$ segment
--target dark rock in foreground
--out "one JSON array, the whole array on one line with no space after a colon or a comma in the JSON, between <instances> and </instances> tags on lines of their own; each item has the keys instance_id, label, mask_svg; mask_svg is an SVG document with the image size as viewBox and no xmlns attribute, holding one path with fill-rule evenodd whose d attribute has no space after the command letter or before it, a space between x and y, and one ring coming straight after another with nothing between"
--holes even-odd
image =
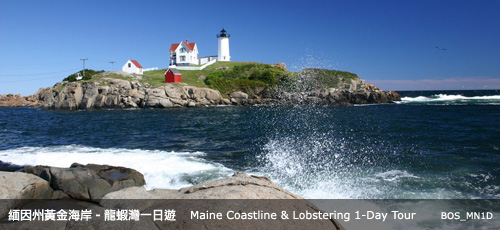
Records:
<instances>
[{"instance_id":1,"label":"dark rock in foreground","mask_svg":"<svg viewBox=\"0 0 500 230\"><path fill-rule=\"evenodd\" d=\"M10 172L14 172L19 170L25 166L23 166L17 165L4 162L0 160L0 171Z\"/></svg>"},{"instance_id":2,"label":"dark rock in foreground","mask_svg":"<svg viewBox=\"0 0 500 230\"><path fill-rule=\"evenodd\" d=\"M152 218L141 217L141 221L106 221L102 218L94 217L86 221L28 221L14 222L0 221L0 229L187 229L344 229L337 221L332 219L312 220L285 219L281 217L283 210L289 213L296 212L305 212L314 213L322 211L308 201L281 188L266 177L248 175L244 173L236 173L231 177L207 181L200 184L176 190L166 189L156 189L148 191L143 187L137 187L144 184L143 175L132 169L103 165L82 165L74 163L69 169L44 166L25 167L23 171L38 175L42 178L30 174L19 172L0 172L0 194L10 194L3 198L12 200L1 200L0 219L6 218L9 209L28 209L35 210L46 209L67 210L74 209L79 210L90 209L95 213L103 214L110 210L124 210L135 209L143 213L151 213L169 208L177 210L176 221L156 221ZM233 217L242 213L276 213L277 219L262 218L230 220L229 216ZM224 213L224 217L219 219L205 219L193 218L193 212L204 213L208 211ZM70 197L52 196L52 189L66 194ZM132 180L137 186L128 187ZM127 187L120 190L112 191L120 187ZM99 197L103 199L97 200L91 200ZM51 198L51 200L35 200ZM24 199L30 203L22 202Z\"/></svg>"},{"instance_id":3,"label":"dark rock in foreground","mask_svg":"<svg viewBox=\"0 0 500 230\"><path fill-rule=\"evenodd\" d=\"M98 200L108 193L132 186L141 186L145 184L144 176L135 170L127 168L104 165L95 165L93 164L83 165L75 163L69 168L63 168L44 166L25 167L21 171L38 176L49 182L55 193L55 198L64 197L68 197L76 199L91 200Z\"/></svg>"}]
</instances>

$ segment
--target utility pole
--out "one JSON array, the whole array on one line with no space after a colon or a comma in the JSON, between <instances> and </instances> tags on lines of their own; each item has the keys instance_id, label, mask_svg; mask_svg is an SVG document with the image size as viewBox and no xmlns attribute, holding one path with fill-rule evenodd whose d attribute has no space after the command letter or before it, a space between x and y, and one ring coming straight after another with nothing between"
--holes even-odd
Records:
<instances>
[{"instance_id":1,"label":"utility pole","mask_svg":"<svg viewBox=\"0 0 500 230\"><path fill-rule=\"evenodd\" d=\"M108 63L111 63L111 71L113 71L113 65L115 62L116 61L111 61Z\"/></svg>"},{"instance_id":2,"label":"utility pole","mask_svg":"<svg viewBox=\"0 0 500 230\"><path fill-rule=\"evenodd\" d=\"M84 59L79 59L83 61L83 75L85 78L85 61L89 59L87 58L82 58Z\"/></svg>"}]
</instances>

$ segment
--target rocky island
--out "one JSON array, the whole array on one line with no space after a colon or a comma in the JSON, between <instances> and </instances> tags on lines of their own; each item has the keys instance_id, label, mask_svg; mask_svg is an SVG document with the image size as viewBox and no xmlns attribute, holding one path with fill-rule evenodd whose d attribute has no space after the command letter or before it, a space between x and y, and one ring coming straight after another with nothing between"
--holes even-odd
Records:
<instances>
[{"instance_id":1,"label":"rocky island","mask_svg":"<svg viewBox=\"0 0 500 230\"><path fill-rule=\"evenodd\" d=\"M81 81L77 81L71 76L51 87L43 88L31 96L23 97L19 95L0 95L0 107L30 106L51 109L73 110L111 108L151 108L194 107L216 105L294 104L317 104L340 105L389 103L400 100L400 96L394 91L383 91L371 84L367 83L356 75L348 72L319 69L305 69L299 72L288 72L284 63L270 64L227 62L219 62L201 71L182 71L183 83L163 83L163 70L147 72L142 75L135 75L122 72L96 72L90 77Z\"/></svg>"}]
</instances>

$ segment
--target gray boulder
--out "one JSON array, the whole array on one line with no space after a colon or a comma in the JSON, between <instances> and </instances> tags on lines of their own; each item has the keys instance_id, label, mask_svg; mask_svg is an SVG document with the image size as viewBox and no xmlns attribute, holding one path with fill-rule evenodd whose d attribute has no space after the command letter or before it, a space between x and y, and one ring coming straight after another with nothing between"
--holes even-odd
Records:
<instances>
[{"instance_id":1,"label":"gray boulder","mask_svg":"<svg viewBox=\"0 0 500 230\"><path fill-rule=\"evenodd\" d=\"M2 205L0 205L0 219L2 219L8 214L9 210L13 208L17 208L21 205L33 199L51 199L53 191L49 185L49 183L39 177L30 174L19 172L4 172L0 171L0 201Z\"/></svg>"},{"instance_id":2,"label":"gray boulder","mask_svg":"<svg viewBox=\"0 0 500 230\"><path fill-rule=\"evenodd\" d=\"M238 105L243 105L247 104L248 100L248 94L245 93L240 91L236 91L229 94L230 98L230 100L233 104Z\"/></svg>"},{"instance_id":3,"label":"gray boulder","mask_svg":"<svg viewBox=\"0 0 500 230\"><path fill-rule=\"evenodd\" d=\"M218 220L206 220L202 221L189 218L193 210L226 213L229 209L238 212L259 210L280 215L284 211L289 213L296 212L316 212L321 211L316 206L301 197L283 189L266 177L249 175L245 173L236 173L231 177L207 181L200 184L176 190L166 189L156 189L148 191L142 187L133 187L114 192L108 194L100 201L100 205L107 208L121 209L136 208L147 213L166 207L174 208L178 213L176 222L154 222L159 229L216 229L344 229L337 221L332 219L308 221L291 219L261 220L236 221L225 218Z\"/></svg>"},{"instance_id":4,"label":"gray boulder","mask_svg":"<svg viewBox=\"0 0 500 230\"><path fill-rule=\"evenodd\" d=\"M231 177L215 180L210 180L193 186L182 188L178 190L164 189L155 189L148 191L143 188L129 188L106 194L101 202L107 199L302 199L301 197L283 189L266 177L255 176L240 172Z\"/></svg>"},{"instance_id":5,"label":"gray boulder","mask_svg":"<svg viewBox=\"0 0 500 230\"><path fill-rule=\"evenodd\" d=\"M95 165L93 164L83 165L75 163L69 168L63 168L44 166L27 166L20 171L33 174L46 180L54 190L59 191L56 196L63 197L65 193L69 198L88 200L96 200L100 199L109 192L117 191L124 188L135 186L141 186L146 183L142 174L135 170L123 167L118 167L106 165Z\"/></svg>"},{"instance_id":6,"label":"gray boulder","mask_svg":"<svg viewBox=\"0 0 500 230\"><path fill-rule=\"evenodd\" d=\"M219 104L222 99L222 97L219 91L213 89L190 86L184 86L183 89L188 98L193 100L197 102L201 102L213 104Z\"/></svg>"},{"instance_id":7,"label":"gray boulder","mask_svg":"<svg viewBox=\"0 0 500 230\"><path fill-rule=\"evenodd\" d=\"M282 218L282 213L305 212L313 213L322 211L313 204L300 197L281 188L266 177L248 175L244 173L236 173L231 177L209 181L196 185L176 190L158 189L148 191L143 187L134 186L106 194L100 201L98 205L89 202L72 199L50 200L29 203L22 206L23 209L50 209L55 207L63 209L92 209L94 213L105 214L106 210L124 210L137 209L142 214L151 214L168 209L176 212L175 221L156 221L150 216L141 216L139 221L106 221L102 218L94 217L87 221L52 221L46 222L36 221L14 222L0 222L0 229L35 229L39 228L62 229L202 229L344 229L335 219L307 220L286 219ZM55 184L59 180L72 178L83 186L87 183L80 181L87 174L94 175L86 182L94 180L96 176L111 184L116 184L126 178L131 179L140 179L124 172L124 168L101 165L85 165L73 164L69 174L62 169L42 166L24 168L37 173ZM277 213L277 219L252 219L230 220L229 211L232 216L243 213L256 213L258 209L260 213ZM192 219L193 211L203 212L223 213L224 217L220 219ZM38 179L43 183L48 184L45 180Z\"/></svg>"},{"instance_id":8,"label":"gray boulder","mask_svg":"<svg viewBox=\"0 0 500 230\"><path fill-rule=\"evenodd\" d=\"M171 98L178 99L185 99L185 97L183 89L181 87L173 85L174 84L168 84L164 86L164 90L165 90L167 96Z\"/></svg>"}]
</instances>

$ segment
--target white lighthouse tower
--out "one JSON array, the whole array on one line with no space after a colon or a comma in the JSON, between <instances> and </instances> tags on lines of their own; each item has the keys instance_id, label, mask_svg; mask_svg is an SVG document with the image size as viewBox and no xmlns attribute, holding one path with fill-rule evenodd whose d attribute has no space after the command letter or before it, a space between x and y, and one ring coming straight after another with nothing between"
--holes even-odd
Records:
<instances>
[{"instance_id":1,"label":"white lighthouse tower","mask_svg":"<svg viewBox=\"0 0 500 230\"><path fill-rule=\"evenodd\" d=\"M218 56L217 61L230 61L229 43L229 39L230 35L226 33L226 32L223 28L220 32L220 34L217 34L218 42Z\"/></svg>"}]
</instances>

